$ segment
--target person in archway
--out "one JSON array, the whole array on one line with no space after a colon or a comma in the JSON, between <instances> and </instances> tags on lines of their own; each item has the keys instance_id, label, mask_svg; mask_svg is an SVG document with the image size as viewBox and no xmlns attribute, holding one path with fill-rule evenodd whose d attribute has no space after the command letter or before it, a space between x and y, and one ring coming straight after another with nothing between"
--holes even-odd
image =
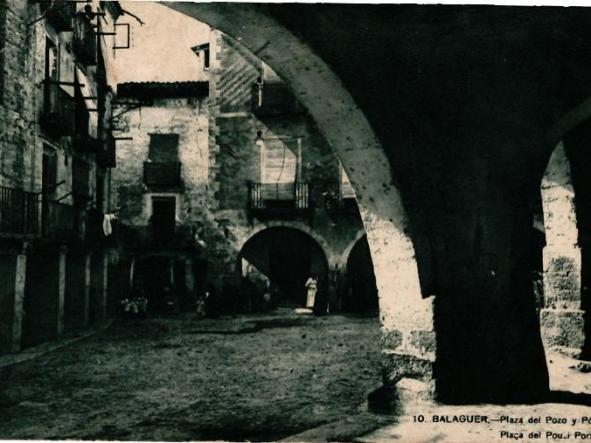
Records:
<instances>
[{"instance_id":1,"label":"person in archway","mask_svg":"<svg viewBox=\"0 0 591 443\"><path fill-rule=\"evenodd\" d=\"M315 302L318 282L315 275L311 275L306 282L305 285L307 292L306 308L310 309L314 309Z\"/></svg>"}]
</instances>

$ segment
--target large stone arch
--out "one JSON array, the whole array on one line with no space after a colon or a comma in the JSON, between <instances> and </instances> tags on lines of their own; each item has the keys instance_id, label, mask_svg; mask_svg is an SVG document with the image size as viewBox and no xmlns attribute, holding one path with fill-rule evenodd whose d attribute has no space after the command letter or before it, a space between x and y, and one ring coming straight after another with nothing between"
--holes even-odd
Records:
<instances>
[{"instance_id":1,"label":"large stone arch","mask_svg":"<svg viewBox=\"0 0 591 443\"><path fill-rule=\"evenodd\" d=\"M420 378L430 381L435 354L432 298L422 298L414 246L408 233L408 220L398 188L394 185L389 162L379 141L366 118L337 76L324 61L286 28L264 13L260 6L245 4L175 2L164 2L163 4L199 20L227 34L241 43L275 70L290 87L297 98L313 118L329 144L336 152L354 188L370 249L379 296L380 322L383 334L384 375L386 383L395 383L405 377Z\"/></svg>"},{"instance_id":2,"label":"large stone arch","mask_svg":"<svg viewBox=\"0 0 591 443\"><path fill-rule=\"evenodd\" d=\"M271 228L276 228L280 227L293 229L305 233L315 241L323 252L326 258L329 268L335 263L335 255L332 251L329 244L324 237L319 234L304 223L293 221L269 221L268 223L253 226L252 228L236 234L236 245L238 253L242 250L245 244L253 237L261 232Z\"/></svg>"}]
</instances>

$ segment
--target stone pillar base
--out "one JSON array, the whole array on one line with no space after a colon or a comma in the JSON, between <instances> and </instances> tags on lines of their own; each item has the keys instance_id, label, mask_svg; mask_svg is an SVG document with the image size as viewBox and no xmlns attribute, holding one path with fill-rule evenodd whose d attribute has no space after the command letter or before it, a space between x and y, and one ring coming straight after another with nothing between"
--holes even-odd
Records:
<instances>
[{"instance_id":1,"label":"stone pillar base","mask_svg":"<svg viewBox=\"0 0 591 443\"><path fill-rule=\"evenodd\" d=\"M396 415L407 414L424 410L423 405L434 402L435 396L435 389L434 382L407 378L403 378L395 385L385 384L368 395L368 410L375 413Z\"/></svg>"},{"instance_id":2,"label":"stone pillar base","mask_svg":"<svg viewBox=\"0 0 591 443\"><path fill-rule=\"evenodd\" d=\"M542 336L545 347L550 348L567 348L582 349L585 340L584 331L584 311L577 309L542 309L540 317Z\"/></svg>"},{"instance_id":3,"label":"stone pillar base","mask_svg":"<svg viewBox=\"0 0 591 443\"><path fill-rule=\"evenodd\" d=\"M368 409L373 412L392 414L407 413L421 404L433 401L435 397L435 391L433 377L434 354L430 352L424 352L421 356L403 352L386 350L382 354L383 386L374 391L368 395Z\"/></svg>"}]
</instances>

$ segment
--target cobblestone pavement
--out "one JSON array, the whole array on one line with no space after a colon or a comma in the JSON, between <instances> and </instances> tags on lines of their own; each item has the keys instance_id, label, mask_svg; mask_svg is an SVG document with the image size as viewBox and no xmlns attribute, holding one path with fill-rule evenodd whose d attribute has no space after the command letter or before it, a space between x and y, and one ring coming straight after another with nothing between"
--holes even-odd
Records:
<instances>
[{"instance_id":1,"label":"cobblestone pavement","mask_svg":"<svg viewBox=\"0 0 591 443\"><path fill-rule=\"evenodd\" d=\"M285 310L270 315L198 320L188 316L160 319L117 321L108 329L93 336L27 362L3 368L0 377L0 439L99 439L140 440L274 440L356 414L368 393L380 385L379 362L379 331L376 319L344 316L316 317L299 315Z\"/></svg>"}]
</instances>

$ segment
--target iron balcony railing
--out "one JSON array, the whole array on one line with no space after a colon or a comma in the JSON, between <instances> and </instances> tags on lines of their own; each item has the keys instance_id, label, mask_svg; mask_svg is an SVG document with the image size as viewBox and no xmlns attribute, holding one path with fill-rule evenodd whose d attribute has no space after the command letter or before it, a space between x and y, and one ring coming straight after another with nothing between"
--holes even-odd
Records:
<instances>
[{"instance_id":1,"label":"iron balcony railing","mask_svg":"<svg viewBox=\"0 0 591 443\"><path fill-rule=\"evenodd\" d=\"M144 182L147 186L164 187L175 187L181 184L181 162L144 162L144 177L143 175Z\"/></svg>"},{"instance_id":2,"label":"iron balcony railing","mask_svg":"<svg viewBox=\"0 0 591 443\"><path fill-rule=\"evenodd\" d=\"M255 84L253 88L253 111L256 115L265 116L302 113L303 108L297 101L288 87L283 82L271 82L267 83Z\"/></svg>"},{"instance_id":3,"label":"iron balcony railing","mask_svg":"<svg viewBox=\"0 0 591 443\"><path fill-rule=\"evenodd\" d=\"M74 100L56 83L46 79L44 86L44 100L42 112L40 118L40 123L43 131L51 135L58 136L69 136L73 135L75 127L74 121L75 119Z\"/></svg>"},{"instance_id":4,"label":"iron balcony railing","mask_svg":"<svg viewBox=\"0 0 591 443\"><path fill-rule=\"evenodd\" d=\"M39 215L38 194L2 186L0 188L0 234L35 236L39 234Z\"/></svg>"},{"instance_id":5,"label":"iron balcony railing","mask_svg":"<svg viewBox=\"0 0 591 443\"><path fill-rule=\"evenodd\" d=\"M97 64L98 52L97 35L89 18L84 13L77 13L74 19L74 30L73 47L77 60L88 66L93 66Z\"/></svg>"},{"instance_id":6,"label":"iron balcony railing","mask_svg":"<svg viewBox=\"0 0 591 443\"><path fill-rule=\"evenodd\" d=\"M273 207L275 202L284 202L289 206L296 209L309 209L309 188L308 183L303 182L285 183L259 183L249 182L249 209L269 209Z\"/></svg>"},{"instance_id":7,"label":"iron balcony railing","mask_svg":"<svg viewBox=\"0 0 591 443\"><path fill-rule=\"evenodd\" d=\"M49 200L43 200L42 194L20 190L0 185L0 236L11 237L41 237L46 239L64 241L75 241L79 240L94 241L101 238L102 230L103 214L94 209L88 209L84 206L71 205Z\"/></svg>"}]
</instances>

